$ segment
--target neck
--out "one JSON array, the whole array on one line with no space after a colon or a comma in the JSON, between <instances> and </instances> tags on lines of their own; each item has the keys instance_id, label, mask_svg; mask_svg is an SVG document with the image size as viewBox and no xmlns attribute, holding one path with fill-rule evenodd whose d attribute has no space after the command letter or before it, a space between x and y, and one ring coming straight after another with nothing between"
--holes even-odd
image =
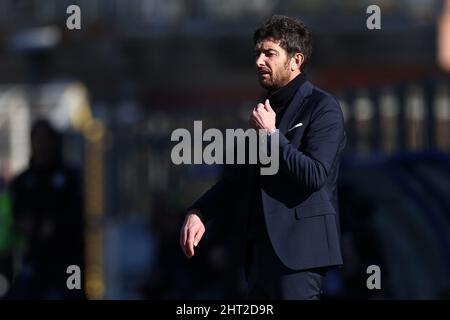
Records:
<instances>
[{"instance_id":1,"label":"neck","mask_svg":"<svg viewBox=\"0 0 450 320\"><path fill-rule=\"evenodd\" d=\"M300 74L301 74L301 71L299 70L295 70L297 71L292 72L289 79L288 83L290 82Z\"/></svg>"},{"instance_id":2,"label":"neck","mask_svg":"<svg viewBox=\"0 0 450 320\"><path fill-rule=\"evenodd\" d=\"M290 102L295 95L299 88L306 80L306 75L302 73L298 72L295 78L291 80L285 85L279 89L273 92L269 92L269 99L272 106L276 113L280 111L290 104Z\"/></svg>"}]
</instances>

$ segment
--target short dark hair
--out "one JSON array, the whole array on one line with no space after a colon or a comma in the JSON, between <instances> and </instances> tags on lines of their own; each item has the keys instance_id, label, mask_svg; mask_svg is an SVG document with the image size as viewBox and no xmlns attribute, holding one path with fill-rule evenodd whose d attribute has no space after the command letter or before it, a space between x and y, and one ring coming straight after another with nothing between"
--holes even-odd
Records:
<instances>
[{"instance_id":1,"label":"short dark hair","mask_svg":"<svg viewBox=\"0 0 450 320\"><path fill-rule=\"evenodd\" d=\"M263 40L272 38L273 39L280 42L280 46L287 52L289 56L293 56L294 54L299 52L304 55L304 61L302 65L302 70L303 70L310 58L312 51L312 35L310 31L302 21L281 15L273 15L272 17L265 21L263 25L258 28L254 33L254 43L255 45Z\"/></svg>"}]
</instances>

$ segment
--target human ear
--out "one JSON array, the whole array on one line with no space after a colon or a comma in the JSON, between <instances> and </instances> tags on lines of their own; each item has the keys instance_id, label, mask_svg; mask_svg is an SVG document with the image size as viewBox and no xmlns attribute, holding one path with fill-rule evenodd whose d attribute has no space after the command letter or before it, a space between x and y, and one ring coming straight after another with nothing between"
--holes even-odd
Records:
<instances>
[{"instance_id":1,"label":"human ear","mask_svg":"<svg viewBox=\"0 0 450 320\"><path fill-rule=\"evenodd\" d=\"M293 57L292 70L296 70L296 69L300 70L302 63L303 65L304 59L304 55L301 53L296 53Z\"/></svg>"}]
</instances>

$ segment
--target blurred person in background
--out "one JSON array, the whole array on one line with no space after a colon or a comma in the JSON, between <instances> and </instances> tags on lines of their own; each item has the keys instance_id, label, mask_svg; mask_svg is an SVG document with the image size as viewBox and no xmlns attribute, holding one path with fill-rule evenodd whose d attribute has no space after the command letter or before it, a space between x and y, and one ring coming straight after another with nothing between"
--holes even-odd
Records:
<instances>
[{"instance_id":1,"label":"blurred person in background","mask_svg":"<svg viewBox=\"0 0 450 320\"><path fill-rule=\"evenodd\" d=\"M69 265L78 265L83 272L83 207L81 181L77 172L63 163L62 150L62 135L55 130L47 120L39 120L34 123L31 132L31 156L29 167L12 181L11 187L12 205L15 232L21 241L17 243L15 273L10 294L10 299L84 299L83 287L79 290L68 290L66 282L69 276L66 272Z\"/></svg>"},{"instance_id":2,"label":"blurred person in background","mask_svg":"<svg viewBox=\"0 0 450 320\"><path fill-rule=\"evenodd\" d=\"M255 32L254 37L256 66L261 86L268 91L267 99L255 107L249 120L254 129L265 129L271 139L279 138L280 167L276 175L259 175L259 165L239 165L231 167L222 179L189 208L180 235L180 244L186 256L191 259L205 231L205 224L216 214L231 216L237 209L242 230L248 285L248 297L252 299L318 299L322 297L323 281L328 269L342 264L336 186L341 155L346 141L342 111L334 97L310 83L307 79L304 69L312 51L312 35L302 22L288 17L275 15ZM235 209L229 204L237 204Z\"/></svg>"}]
</instances>

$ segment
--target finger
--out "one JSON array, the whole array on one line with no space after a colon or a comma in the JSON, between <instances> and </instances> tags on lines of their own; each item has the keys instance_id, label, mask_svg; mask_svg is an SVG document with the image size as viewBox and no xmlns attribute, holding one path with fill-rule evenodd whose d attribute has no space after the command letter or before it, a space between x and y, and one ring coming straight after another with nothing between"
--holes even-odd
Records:
<instances>
[{"instance_id":1,"label":"finger","mask_svg":"<svg viewBox=\"0 0 450 320\"><path fill-rule=\"evenodd\" d=\"M183 253L188 257L187 246L186 244L187 240L187 228L185 227L184 226L182 238L181 242L182 241L181 245Z\"/></svg>"},{"instance_id":2,"label":"finger","mask_svg":"<svg viewBox=\"0 0 450 320\"><path fill-rule=\"evenodd\" d=\"M194 239L194 243L193 244L195 248L199 243L205 231L202 229L200 229L198 233L196 235Z\"/></svg>"},{"instance_id":3,"label":"finger","mask_svg":"<svg viewBox=\"0 0 450 320\"><path fill-rule=\"evenodd\" d=\"M261 107L262 108L264 109L264 104L260 103L258 103L254 110L258 111Z\"/></svg>"},{"instance_id":4,"label":"finger","mask_svg":"<svg viewBox=\"0 0 450 320\"><path fill-rule=\"evenodd\" d=\"M251 122L255 129L261 128L261 120L258 119L260 118L255 117Z\"/></svg>"},{"instance_id":5,"label":"finger","mask_svg":"<svg viewBox=\"0 0 450 320\"><path fill-rule=\"evenodd\" d=\"M189 257L185 246L183 244L182 249L182 251L185 256L188 257Z\"/></svg>"},{"instance_id":6,"label":"finger","mask_svg":"<svg viewBox=\"0 0 450 320\"><path fill-rule=\"evenodd\" d=\"M261 119L263 115L264 115L268 112L265 109L265 107L262 107L257 110L253 112L254 117L257 119Z\"/></svg>"},{"instance_id":7,"label":"finger","mask_svg":"<svg viewBox=\"0 0 450 320\"><path fill-rule=\"evenodd\" d=\"M190 258L191 257L194 255L194 244L193 246L194 240L194 234L191 229L188 234L187 249Z\"/></svg>"},{"instance_id":8,"label":"finger","mask_svg":"<svg viewBox=\"0 0 450 320\"><path fill-rule=\"evenodd\" d=\"M267 109L266 109L265 105L264 107L260 108L256 111L260 117L265 117L268 113L269 115L271 111Z\"/></svg>"},{"instance_id":9,"label":"finger","mask_svg":"<svg viewBox=\"0 0 450 320\"><path fill-rule=\"evenodd\" d=\"M260 121L260 117L261 117L259 113L257 111L253 111L251 118L252 121L256 122Z\"/></svg>"},{"instance_id":10,"label":"finger","mask_svg":"<svg viewBox=\"0 0 450 320\"><path fill-rule=\"evenodd\" d=\"M269 99L266 99L265 102L264 106L267 111L272 111L272 108L270 104Z\"/></svg>"},{"instance_id":11,"label":"finger","mask_svg":"<svg viewBox=\"0 0 450 320\"><path fill-rule=\"evenodd\" d=\"M255 112L253 115L251 120L252 120L254 124L258 127L261 127L263 123L261 115L259 113Z\"/></svg>"},{"instance_id":12,"label":"finger","mask_svg":"<svg viewBox=\"0 0 450 320\"><path fill-rule=\"evenodd\" d=\"M183 242L182 246L184 254L188 257L189 257L187 249L187 242L188 234L188 230L187 226L185 226L183 232Z\"/></svg>"},{"instance_id":13,"label":"finger","mask_svg":"<svg viewBox=\"0 0 450 320\"><path fill-rule=\"evenodd\" d=\"M186 246L187 236L188 228L187 226L187 222L185 222L183 230L183 247Z\"/></svg>"}]
</instances>

